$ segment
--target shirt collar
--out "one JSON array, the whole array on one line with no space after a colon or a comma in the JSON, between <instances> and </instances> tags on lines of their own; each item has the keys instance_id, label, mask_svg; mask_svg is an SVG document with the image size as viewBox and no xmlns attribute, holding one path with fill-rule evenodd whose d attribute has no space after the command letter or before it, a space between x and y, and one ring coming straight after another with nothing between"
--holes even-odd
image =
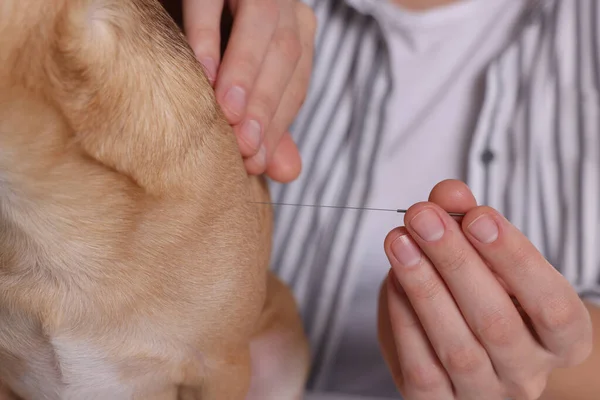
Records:
<instances>
[{"instance_id":1,"label":"shirt collar","mask_svg":"<svg viewBox=\"0 0 600 400\"><path fill-rule=\"evenodd\" d=\"M372 16L383 28L396 29L400 28L417 29L425 29L434 28L441 25L459 23L463 23L470 15L474 15L479 11L479 7L489 7L490 0L465 0L421 12L406 10L388 0L342 0L347 4L358 12L363 14ZM540 11L546 8L556 0L495 0L497 2L508 1L522 1L528 3L527 7L530 12L535 10Z\"/></svg>"}]
</instances>

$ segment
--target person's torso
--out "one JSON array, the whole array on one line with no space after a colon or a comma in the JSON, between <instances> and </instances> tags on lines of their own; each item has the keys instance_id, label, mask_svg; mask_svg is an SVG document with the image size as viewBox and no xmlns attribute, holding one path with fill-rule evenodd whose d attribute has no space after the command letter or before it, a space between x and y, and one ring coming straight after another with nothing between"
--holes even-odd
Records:
<instances>
[{"instance_id":1,"label":"person's torso","mask_svg":"<svg viewBox=\"0 0 600 400\"><path fill-rule=\"evenodd\" d=\"M524 7L523 0L469 0L426 12L416 13L403 10L389 3L376 0L355 1L359 9L372 15L381 26L388 47L391 76L393 88L388 100L382 145L383 150L376 161L368 203L368 207L389 208L405 208L417 202L424 201L435 184L446 179L465 179L469 144L482 98L485 68L508 45ZM377 340L377 316L376 309L380 286L390 267L382 246L387 233L402 223L402 215L391 216L384 212L370 212L364 215L363 226L357 239L355 249L359 270L348 313L345 317L336 357L328 381L328 386L345 393L391 395L395 394L395 388L379 350ZM365 375L363 368L358 366L368 365L373 372Z\"/></svg>"},{"instance_id":2,"label":"person's torso","mask_svg":"<svg viewBox=\"0 0 600 400\"><path fill-rule=\"evenodd\" d=\"M273 201L292 203L399 208L424 200L435 183L448 177L468 181L479 202L500 209L581 292L597 290L598 272L599 172L597 39L595 24L598 9L593 0L573 0L537 2L522 0L472 0L419 15L404 12L381 0L316 1L315 10L320 21L313 79L307 100L292 130L304 160L304 169L299 179L289 185L272 184ZM403 224L400 216L386 213L350 210L278 207L272 267L295 291L313 347L315 364L310 387L323 390L390 395L395 392L376 343L376 294L389 266L383 252L383 237L394 227Z\"/></svg>"}]
</instances>

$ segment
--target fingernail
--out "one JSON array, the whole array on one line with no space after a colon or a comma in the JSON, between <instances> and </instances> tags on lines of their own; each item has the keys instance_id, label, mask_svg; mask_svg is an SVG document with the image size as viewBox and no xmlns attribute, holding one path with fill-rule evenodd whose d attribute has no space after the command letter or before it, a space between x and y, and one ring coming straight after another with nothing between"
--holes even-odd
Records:
<instances>
[{"instance_id":1,"label":"fingernail","mask_svg":"<svg viewBox=\"0 0 600 400\"><path fill-rule=\"evenodd\" d=\"M241 129L241 134L245 142L252 147L252 149L256 151L259 150L259 146L261 145L261 125L257 121L253 120L248 120L243 123Z\"/></svg>"},{"instance_id":2,"label":"fingernail","mask_svg":"<svg viewBox=\"0 0 600 400\"><path fill-rule=\"evenodd\" d=\"M244 111L246 106L246 95L244 90L238 86L234 86L228 90L224 98L225 105L233 114L237 116L241 115Z\"/></svg>"},{"instance_id":3,"label":"fingernail","mask_svg":"<svg viewBox=\"0 0 600 400\"><path fill-rule=\"evenodd\" d=\"M499 232L498 227L495 221L487 214L483 214L473 221L466 229L479 241L483 243L488 244L494 242L498 237Z\"/></svg>"},{"instance_id":4,"label":"fingernail","mask_svg":"<svg viewBox=\"0 0 600 400\"><path fill-rule=\"evenodd\" d=\"M441 239L444 234L444 225L438 214L433 209L425 209L419 213L410 221L410 225L423 240L431 242Z\"/></svg>"},{"instance_id":5,"label":"fingernail","mask_svg":"<svg viewBox=\"0 0 600 400\"><path fill-rule=\"evenodd\" d=\"M211 83L215 82L217 71L217 64L214 59L210 58L206 57L208 58L201 58L200 62L204 68L206 74Z\"/></svg>"},{"instance_id":6,"label":"fingernail","mask_svg":"<svg viewBox=\"0 0 600 400\"><path fill-rule=\"evenodd\" d=\"M391 249L394 256L402 266L409 267L416 265L420 262L421 258L421 251L414 242L410 239L409 235L402 235L393 241L391 245Z\"/></svg>"}]
</instances>

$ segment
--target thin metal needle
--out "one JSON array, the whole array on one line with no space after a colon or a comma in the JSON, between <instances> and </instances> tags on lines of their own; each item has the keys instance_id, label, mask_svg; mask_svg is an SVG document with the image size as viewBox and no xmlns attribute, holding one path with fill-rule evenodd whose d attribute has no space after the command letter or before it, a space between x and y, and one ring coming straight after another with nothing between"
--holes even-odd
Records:
<instances>
[{"instance_id":1,"label":"thin metal needle","mask_svg":"<svg viewBox=\"0 0 600 400\"><path fill-rule=\"evenodd\" d=\"M409 210L403 209L393 209L381 208L359 207L342 206L322 205L299 204L287 203L265 202L249 202L255 204L259 204L275 206L286 206L301 207L322 208L345 209L358 210L377 211L390 212L401 213L405 213ZM458 217L462 217L465 215L464 213L448 212L448 215Z\"/></svg>"}]
</instances>

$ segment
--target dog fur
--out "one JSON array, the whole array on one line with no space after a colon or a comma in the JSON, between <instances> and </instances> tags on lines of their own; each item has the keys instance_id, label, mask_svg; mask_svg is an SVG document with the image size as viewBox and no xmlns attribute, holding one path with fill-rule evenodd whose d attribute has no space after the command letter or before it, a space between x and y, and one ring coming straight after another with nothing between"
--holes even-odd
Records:
<instances>
[{"instance_id":1,"label":"dog fur","mask_svg":"<svg viewBox=\"0 0 600 400\"><path fill-rule=\"evenodd\" d=\"M233 133L217 105L211 87L178 28L156 0L3 0L0 4L0 382L0 399L48 400L195 399L209 400L268 399L300 400L308 369L308 349L295 303L287 287L268 272L271 234L271 210L248 202L269 200L264 181L246 175Z\"/></svg>"}]
</instances>

